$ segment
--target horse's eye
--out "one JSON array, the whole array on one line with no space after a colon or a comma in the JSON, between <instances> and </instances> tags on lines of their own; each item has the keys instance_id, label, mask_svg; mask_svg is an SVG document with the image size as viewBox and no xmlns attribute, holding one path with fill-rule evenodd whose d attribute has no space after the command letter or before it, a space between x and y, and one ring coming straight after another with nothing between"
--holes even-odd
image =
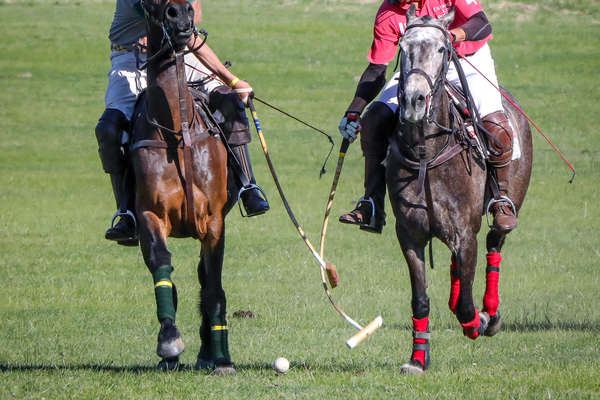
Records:
<instances>
[{"instance_id":1,"label":"horse's eye","mask_svg":"<svg viewBox=\"0 0 600 400\"><path fill-rule=\"evenodd\" d=\"M441 46L438 50L439 53L443 53L446 49L446 48L442 46L442 48Z\"/></svg>"}]
</instances>

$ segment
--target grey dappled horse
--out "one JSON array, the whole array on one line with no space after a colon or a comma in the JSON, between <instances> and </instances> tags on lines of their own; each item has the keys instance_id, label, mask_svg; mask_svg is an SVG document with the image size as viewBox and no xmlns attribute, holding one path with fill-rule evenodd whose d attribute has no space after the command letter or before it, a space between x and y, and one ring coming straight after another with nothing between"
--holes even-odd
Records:
<instances>
[{"instance_id":1,"label":"grey dappled horse","mask_svg":"<svg viewBox=\"0 0 600 400\"><path fill-rule=\"evenodd\" d=\"M478 311L473 299L472 292L477 256L477 235L482 225L482 213L487 205L486 188L488 169L482 152L475 151L470 144L474 139L462 134L450 109L450 100L444 86L444 78L450 58L452 45L446 30L454 17L454 10L438 20L427 16L416 18L414 10L409 11L406 32L400 44L403 64L399 85L403 112L398 131L390 140L386 177L390 198L396 221L396 233L409 268L412 289L413 333L413 350L410 361L403 366L403 372L420 373L427 369L430 355L429 342L429 300L427 293L425 250L427 243L435 237L447 245L452 254L450 307L463 327L464 334L474 340L481 334L491 336L500 329L500 315L497 311L498 302L497 285L501 250L506 234L492 229L487 236L488 263L487 284L483 311ZM521 157L510 162L511 181L509 191L517 211L522 205L530 179L532 156L531 135L527 120L504 98L503 104L521 148ZM430 106L422 106L427 98Z\"/></svg>"}]
</instances>

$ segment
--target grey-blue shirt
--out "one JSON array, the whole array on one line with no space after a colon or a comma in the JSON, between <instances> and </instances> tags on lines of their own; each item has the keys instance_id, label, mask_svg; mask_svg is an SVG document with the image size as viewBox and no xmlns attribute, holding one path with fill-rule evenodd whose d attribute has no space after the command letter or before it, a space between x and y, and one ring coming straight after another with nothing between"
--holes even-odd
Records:
<instances>
[{"instance_id":1,"label":"grey-blue shirt","mask_svg":"<svg viewBox=\"0 0 600 400\"><path fill-rule=\"evenodd\" d=\"M139 38L146 36L146 26L144 14L139 0L117 0L115 12L109 33L109 40L114 43L121 45L129 45L138 41Z\"/></svg>"}]
</instances>

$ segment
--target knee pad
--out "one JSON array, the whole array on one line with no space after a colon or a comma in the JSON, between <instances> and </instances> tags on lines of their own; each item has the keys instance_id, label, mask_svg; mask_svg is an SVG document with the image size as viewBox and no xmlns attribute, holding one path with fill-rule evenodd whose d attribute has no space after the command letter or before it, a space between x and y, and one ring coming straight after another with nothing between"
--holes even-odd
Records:
<instances>
[{"instance_id":1,"label":"knee pad","mask_svg":"<svg viewBox=\"0 0 600 400\"><path fill-rule=\"evenodd\" d=\"M229 144L234 145L240 145L250 143L251 139L249 128L249 123L245 111L245 106L236 93L235 93L228 87L223 85L218 87L209 94L209 108L215 115L222 114L222 119L216 118Z\"/></svg>"},{"instance_id":2,"label":"knee pad","mask_svg":"<svg viewBox=\"0 0 600 400\"><path fill-rule=\"evenodd\" d=\"M100 118L95 128L95 132L98 143L98 149L103 168L106 173L117 173L122 172L125 166L125 162L121 145L122 133L127 127L128 122L125 116L121 111L114 109L106 109Z\"/></svg>"},{"instance_id":3,"label":"knee pad","mask_svg":"<svg viewBox=\"0 0 600 400\"><path fill-rule=\"evenodd\" d=\"M393 132L395 125L395 114L388 106L381 102L374 102L368 109L361 121L361 147L365 156L369 155L377 157L385 156L388 142L388 138Z\"/></svg>"},{"instance_id":4,"label":"knee pad","mask_svg":"<svg viewBox=\"0 0 600 400\"><path fill-rule=\"evenodd\" d=\"M488 139L491 154L489 160L490 164L495 167L502 167L506 165L511 161L512 155L512 131L506 114L502 111L498 111L485 116L482 120L484 127L492 136Z\"/></svg>"}]
</instances>

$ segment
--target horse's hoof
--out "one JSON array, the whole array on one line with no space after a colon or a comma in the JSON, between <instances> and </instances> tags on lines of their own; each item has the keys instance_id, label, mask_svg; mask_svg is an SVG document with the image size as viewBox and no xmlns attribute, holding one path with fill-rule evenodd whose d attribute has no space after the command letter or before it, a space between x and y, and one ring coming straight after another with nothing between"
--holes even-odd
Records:
<instances>
[{"instance_id":1,"label":"horse's hoof","mask_svg":"<svg viewBox=\"0 0 600 400\"><path fill-rule=\"evenodd\" d=\"M484 335L489 337L493 336L499 332L501 328L502 324L502 319L499 311L495 315L491 316L490 317L489 323L486 330L484 331Z\"/></svg>"},{"instance_id":2,"label":"horse's hoof","mask_svg":"<svg viewBox=\"0 0 600 400\"><path fill-rule=\"evenodd\" d=\"M179 362L179 357L174 357L172 358L165 358L158 363L157 368L158 370L163 371L174 371L179 369L181 365Z\"/></svg>"},{"instance_id":3,"label":"horse's hoof","mask_svg":"<svg viewBox=\"0 0 600 400\"><path fill-rule=\"evenodd\" d=\"M411 360L403 365L402 365L401 369L401 373L406 374L414 375L418 375L423 374L425 370L421 364L421 363L415 360Z\"/></svg>"},{"instance_id":4,"label":"horse's hoof","mask_svg":"<svg viewBox=\"0 0 600 400\"><path fill-rule=\"evenodd\" d=\"M197 370L212 370L215 368L215 364L213 360L208 360L198 357L194 368Z\"/></svg>"},{"instance_id":5,"label":"horse's hoof","mask_svg":"<svg viewBox=\"0 0 600 400\"><path fill-rule=\"evenodd\" d=\"M234 375L237 373L234 364L227 364L223 365L220 365L215 367L213 374L217 376Z\"/></svg>"},{"instance_id":6,"label":"horse's hoof","mask_svg":"<svg viewBox=\"0 0 600 400\"><path fill-rule=\"evenodd\" d=\"M179 331L173 322L169 318L161 323L161 328L158 337L157 354L164 359L169 359L177 357L183 352L185 347Z\"/></svg>"},{"instance_id":7,"label":"horse's hoof","mask_svg":"<svg viewBox=\"0 0 600 400\"><path fill-rule=\"evenodd\" d=\"M479 335L484 335L489 325L490 317L486 312L479 311L480 325L479 329L478 327Z\"/></svg>"}]
</instances>

